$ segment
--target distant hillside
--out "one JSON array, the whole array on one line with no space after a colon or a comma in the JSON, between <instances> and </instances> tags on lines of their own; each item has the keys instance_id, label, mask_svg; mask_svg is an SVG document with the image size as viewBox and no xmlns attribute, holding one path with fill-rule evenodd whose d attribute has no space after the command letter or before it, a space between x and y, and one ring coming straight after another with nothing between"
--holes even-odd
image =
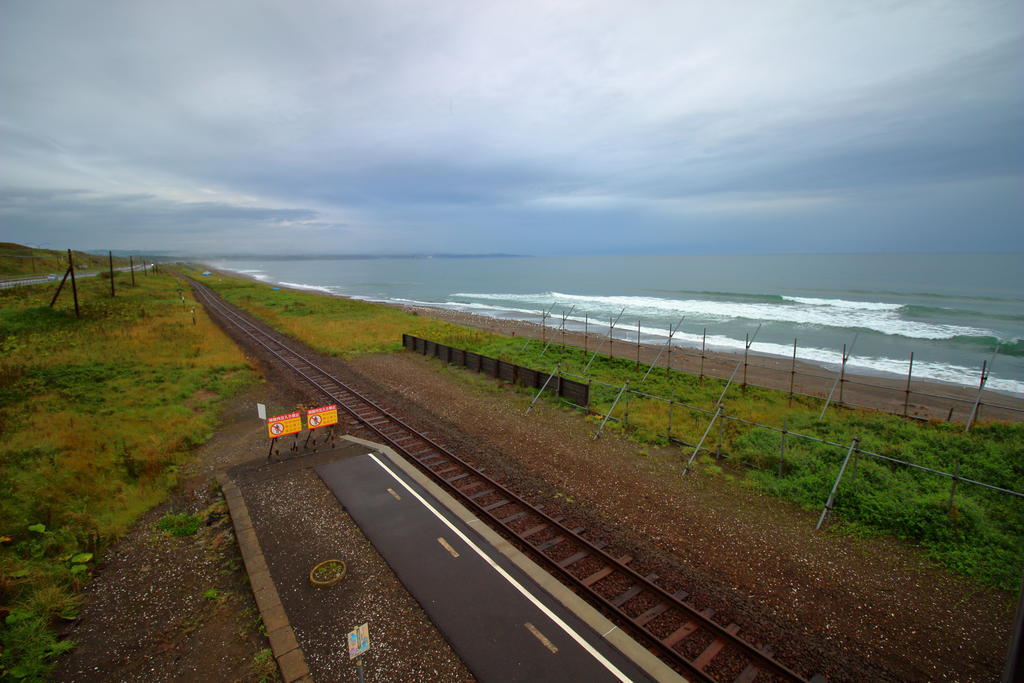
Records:
<instances>
[{"instance_id":1,"label":"distant hillside","mask_svg":"<svg viewBox=\"0 0 1024 683\"><path fill-rule=\"evenodd\" d=\"M7 242L0 242L0 277L8 277L42 275L50 273L61 274L67 267L67 251L34 248L19 244ZM77 270L96 270L108 267L107 257L74 250L72 252ZM115 267L128 265L128 259L115 257L114 262Z\"/></svg>"},{"instance_id":2,"label":"distant hillside","mask_svg":"<svg viewBox=\"0 0 1024 683\"><path fill-rule=\"evenodd\" d=\"M467 259L490 258L528 258L527 255L503 253L464 254L460 253L398 254L321 254L231 254L224 253L220 254L188 255L181 254L181 258L202 260L207 262L220 259L233 260L278 261L325 260L369 260L392 259Z\"/></svg>"}]
</instances>

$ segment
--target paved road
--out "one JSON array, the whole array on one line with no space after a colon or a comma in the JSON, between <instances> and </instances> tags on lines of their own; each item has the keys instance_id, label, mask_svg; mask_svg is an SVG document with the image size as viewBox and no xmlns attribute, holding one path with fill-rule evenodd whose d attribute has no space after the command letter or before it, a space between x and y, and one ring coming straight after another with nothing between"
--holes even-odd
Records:
<instances>
[{"instance_id":1,"label":"paved road","mask_svg":"<svg viewBox=\"0 0 1024 683\"><path fill-rule=\"evenodd\" d=\"M58 274L51 274L34 276L11 278L7 278L0 280L0 289L5 289L20 286L53 282L59 282L63 276L63 272ZM105 271L76 271L75 276L79 279L87 277L94 277ZM126 272L130 270L129 266L114 269L120 272ZM137 272L144 269L142 265L134 267Z\"/></svg>"}]
</instances>

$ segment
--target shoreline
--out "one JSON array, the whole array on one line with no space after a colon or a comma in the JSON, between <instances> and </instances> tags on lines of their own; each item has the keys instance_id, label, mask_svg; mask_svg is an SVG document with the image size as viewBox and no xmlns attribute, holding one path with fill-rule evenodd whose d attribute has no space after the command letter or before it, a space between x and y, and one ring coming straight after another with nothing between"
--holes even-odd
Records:
<instances>
[{"instance_id":1,"label":"shoreline","mask_svg":"<svg viewBox=\"0 0 1024 683\"><path fill-rule=\"evenodd\" d=\"M978 388L930 379L912 379L909 397L906 390L906 380L887 373L867 373L859 370L843 372L843 380L833 391L832 404L896 414L918 419L966 423L978 394ZM204 264L210 272L298 292L357 301L390 307L434 319L512 337L555 340L561 345L563 333L560 329L528 321L499 318L449 308L365 299L338 294L320 288L291 286ZM795 366L791 358L751 352L745 370L747 384L788 392L791 386L794 393L825 400L840 373L822 364L797 358ZM673 345L671 355L671 369L726 380L745 356L742 352L708 348L701 361L701 350ZM975 421L1024 422L1024 398L986 388ZM567 329L564 334L566 344L608 355L609 339L607 334L593 333L587 335ZM615 338L611 345L614 357L637 360L637 342ZM652 364L666 345L644 343L641 336L639 360L642 364ZM662 352L657 366L664 369L667 355ZM734 381L742 384L743 369Z\"/></svg>"}]
</instances>

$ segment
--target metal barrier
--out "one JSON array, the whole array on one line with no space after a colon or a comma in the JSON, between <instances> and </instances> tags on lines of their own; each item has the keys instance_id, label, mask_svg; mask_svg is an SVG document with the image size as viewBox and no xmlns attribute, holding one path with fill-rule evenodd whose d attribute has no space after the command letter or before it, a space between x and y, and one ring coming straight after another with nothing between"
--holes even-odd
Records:
<instances>
[{"instance_id":1,"label":"metal barrier","mask_svg":"<svg viewBox=\"0 0 1024 683\"><path fill-rule=\"evenodd\" d=\"M544 389L581 408L588 408L590 389L589 384L568 379L558 372L549 373L528 368L461 349L451 347L407 334L403 334L403 345L407 350L438 358L448 363L461 366L513 384L518 384L527 388Z\"/></svg>"}]
</instances>

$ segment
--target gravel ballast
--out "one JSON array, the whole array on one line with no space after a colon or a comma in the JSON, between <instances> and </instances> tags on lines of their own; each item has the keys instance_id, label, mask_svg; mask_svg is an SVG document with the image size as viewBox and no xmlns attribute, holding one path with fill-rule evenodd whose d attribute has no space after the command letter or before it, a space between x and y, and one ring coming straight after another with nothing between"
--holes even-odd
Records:
<instances>
[{"instance_id":1,"label":"gravel ballast","mask_svg":"<svg viewBox=\"0 0 1024 683\"><path fill-rule=\"evenodd\" d=\"M345 635L359 624L369 623L372 650L363 658L366 681L470 681L475 680L414 599L408 593L385 562L310 467L322 459L301 457L260 470L255 476L247 476L245 469L232 471L232 477L242 492L276 587L314 680L356 680L356 671L345 650ZM313 587L307 575L313 566L327 559L341 559L347 563L347 575L334 586Z\"/></svg>"}]
</instances>

